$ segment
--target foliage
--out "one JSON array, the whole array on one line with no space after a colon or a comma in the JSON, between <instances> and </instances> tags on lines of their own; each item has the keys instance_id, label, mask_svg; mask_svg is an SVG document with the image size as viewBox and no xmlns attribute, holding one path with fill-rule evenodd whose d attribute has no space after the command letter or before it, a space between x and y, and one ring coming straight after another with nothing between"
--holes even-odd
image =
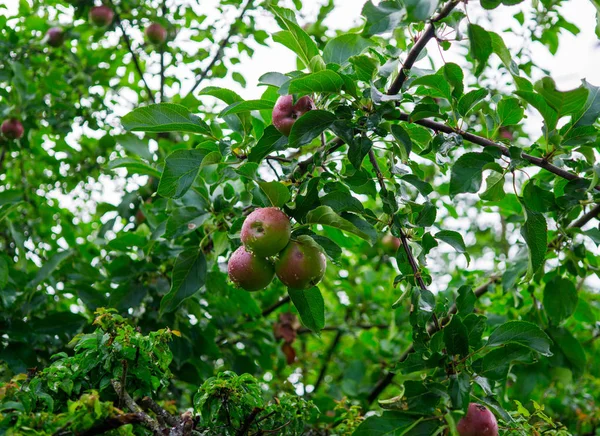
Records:
<instances>
[{"instance_id":1,"label":"foliage","mask_svg":"<svg viewBox=\"0 0 600 436\"><path fill-rule=\"evenodd\" d=\"M327 28L334 1L322 5L312 24L303 14L303 1L221 0L213 11L192 2L143 0L105 1L116 12L113 24L99 29L87 20L93 0L21 0L15 15L0 15L0 116L21 120L26 134L20 139L0 138L0 433L11 434L310 434L369 435L376 431L407 435L456 434L456 425L472 401L486 405L498 419L501 434L597 434L600 423L599 315L600 171L598 148L600 88L585 80L575 89L562 90L538 63L529 41L539 43L555 55L563 33L580 31L561 14L568 1L399 1L365 2L360 26L343 32ZM241 226L253 209L273 206L281 209L292 219L292 239L325 252L328 262L323 281L306 291L288 289L276 279L263 291L251 293L234 287L227 277L227 260L240 245ZM248 82L246 69L257 46L281 45L296 55L297 68L284 74L267 64L258 84ZM272 125L272 110L279 96L294 94L294 100L309 94L317 108L296 119L287 138ZM513 13L512 30L493 32L480 11ZM145 42L144 28L155 21L168 30L166 44ZM462 62L426 66L434 51L463 54ZM58 24L66 31L63 46L49 47L43 35ZM247 87L262 92L259 98L245 99L235 90ZM509 49L504 41L516 34L522 46Z\"/></svg>"}]
</instances>

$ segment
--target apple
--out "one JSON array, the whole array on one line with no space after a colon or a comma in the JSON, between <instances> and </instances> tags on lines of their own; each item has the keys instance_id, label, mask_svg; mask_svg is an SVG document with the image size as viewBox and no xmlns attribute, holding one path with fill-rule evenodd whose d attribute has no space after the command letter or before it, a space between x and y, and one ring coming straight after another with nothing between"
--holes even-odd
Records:
<instances>
[{"instance_id":1,"label":"apple","mask_svg":"<svg viewBox=\"0 0 600 436\"><path fill-rule=\"evenodd\" d=\"M47 40L48 45L55 48L61 46L64 42L65 38L65 34L62 28L57 27L53 27L48 30L46 34Z\"/></svg>"},{"instance_id":2,"label":"apple","mask_svg":"<svg viewBox=\"0 0 600 436\"><path fill-rule=\"evenodd\" d=\"M1 126L0 129L3 135L8 139L18 139L22 137L24 133L24 128L21 122L15 118L11 118L4 121Z\"/></svg>"},{"instance_id":3,"label":"apple","mask_svg":"<svg viewBox=\"0 0 600 436\"><path fill-rule=\"evenodd\" d=\"M316 108L311 98L307 96L302 97L294 104L292 95L287 95L279 97L274 107L272 114L272 122L276 129L285 136L289 136L293 125L297 119L307 112Z\"/></svg>"},{"instance_id":4,"label":"apple","mask_svg":"<svg viewBox=\"0 0 600 436\"><path fill-rule=\"evenodd\" d=\"M383 237L381 241L382 247L385 253L389 255L395 255L397 251L401 244L401 240L393 235L388 233Z\"/></svg>"},{"instance_id":5,"label":"apple","mask_svg":"<svg viewBox=\"0 0 600 436\"><path fill-rule=\"evenodd\" d=\"M289 241L291 236L291 225L288 216L279 209L274 207L258 208L250 214L245 220L242 226L240 238L243 244L252 252L261 257L269 257L275 255L285 248Z\"/></svg>"},{"instance_id":6,"label":"apple","mask_svg":"<svg viewBox=\"0 0 600 436\"><path fill-rule=\"evenodd\" d=\"M327 264L326 257L318 246L298 241L291 241L280 255L275 267L276 274L283 284L292 289L303 290L316 286L322 279L325 273Z\"/></svg>"},{"instance_id":7,"label":"apple","mask_svg":"<svg viewBox=\"0 0 600 436\"><path fill-rule=\"evenodd\" d=\"M242 245L233 253L228 263L228 274L230 279L236 286L248 291L257 291L266 288L271 282L274 276L274 270L272 264L266 259L259 257L255 254L249 251Z\"/></svg>"},{"instance_id":8,"label":"apple","mask_svg":"<svg viewBox=\"0 0 600 436\"><path fill-rule=\"evenodd\" d=\"M167 37L167 31L161 24L157 23L151 23L145 30L145 34L149 42L153 44L158 45L162 44L166 41Z\"/></svg>"},{"instance_id":9,"label":"apple","mask_svg":"<svg viewBox=\"0 0 600 436\"><path fill-rule=\"evenodd\" d=\"M90 10L89 17L94 24L99 27L106 27L112 23L114 18L114 14L113 10L109 7L104 5L94 7Z\"/></svg>"},{"instance_id":10,"label":"apple","mask_svg":"<svg viewBox=\"0 0 600 436\"><path fill-rule=\"evenodd\" d=\"M484 406L476 403L470 403L468 409L467 414L458 422L457 429L460 436L498 436L498 425L495 417L491 411Z\"/></svg>"}]
</instances>

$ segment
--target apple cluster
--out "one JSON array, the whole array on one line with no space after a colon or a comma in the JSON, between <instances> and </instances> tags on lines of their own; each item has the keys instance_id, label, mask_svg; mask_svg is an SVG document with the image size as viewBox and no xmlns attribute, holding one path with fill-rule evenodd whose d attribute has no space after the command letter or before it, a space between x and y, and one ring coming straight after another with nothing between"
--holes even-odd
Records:
<instances>
[{"instance_id":1,"label":"apple cluster","mask_svg":"<svg viewBox=\"0 0 600 436\"><path fill-rule=\"evenodd\" d=\"M305 290L317 285L322 279L325 273L327 264L325 256L317 245L298 240L291 240L291 224L287 215L279 209L274 207L256 209L245 220L242 226L240 237L242 244L231 256L228 263L228 274L231 281L237 286L248 291L257 291L266 288L276 275L283 284L292 289Z\"/></svg>"}]
</instances>

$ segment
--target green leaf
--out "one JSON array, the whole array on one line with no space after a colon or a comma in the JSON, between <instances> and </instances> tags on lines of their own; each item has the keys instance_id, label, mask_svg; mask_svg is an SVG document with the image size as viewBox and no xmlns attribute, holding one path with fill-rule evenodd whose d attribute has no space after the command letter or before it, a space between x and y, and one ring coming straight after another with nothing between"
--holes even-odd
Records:
<instances>
[{"instance_id":1,"label":"green leaf","mask_svg":"<svg viewBox=\"0 0 600 436\"><path fill-rule=\"evenodd\" d=\"M26 204L23 202L16 202L18 203L6 204L0 207L0 222L6 218L9 214L15 210L17 210L20 206Z\"/></svg>"},{"instance_id":2,"label":"green leaf","mask_svg":"<svg viewBox=\"0 0 600 436\"><path fill-rule=\"evenodd\" d=\"M488 32L491 39L492 47L493 52L498 56L504 65L512 75L518 77L519 73L519 69L516 63L512 59L510 52L506 46L503 39L499 34L492 32Z\"/></svg>"},{"instance_id":3,"label":"green leaf","mask_svg":"<svg viewBox=\"0 0 600 436\"><path fill-rule=\"evenodd\" d=\"M430 421L423 421L423 418L403 412L397 411L384 411L380 416L376 415L370 416L361 423L352 434L354 436L412 436L431 435L437 427L437 423L433 423Z\"/></svg>"},{"instance_id":4,"label":"green leaf","mask_svg":"<svg viewBox=\"0 0 600 436\"><path fill-rule=\"evenodd\" d=\"M194 149L192 150L178 150L172 153L166 158L165 165L158 187L158 194L165 197L172 198L180 198L186 193L193 183L198 174L203 160L210 152L210 150L202 149Z\"/></svg>"},{"instance_id":5,"label":"green leaf","mask_svg":"<svg viewBox=\"0 0 600 436\"><path fill-rule=\"evenodd\" d=\"M522 345L531 349L545 356L551 356L550 347L552 342L546 333L540 329L537 325L523 321L510 321L501 325L493 331L488 340L487 346L493 347L513 343Z\"/></svg>"},{"instance_id":6,"label":"green leaf","mask_svg":"<svg viewBox=\"0 0 600 436\"><path fill-rule=\"evenodd\" d=\"M0 291L4 289L8 283L9 277L9 267L5 257L1 256L0 257Z\"/></svg>"},{"instance_id":7,"label":"green leaf","mask_svg":"<svg viewBox=\"0 0 600 436\"><path fill-rule=\"evenodd\" d=\"M233 91L229 89L211 86L203 89L199 92L199 95L209 95L214 97L220 100L229 105L230 105L236 102L242 102L243 100L238 94Z\"/></svg>"},{"instance_id":8,"label":"green leaf","mask_svg":"<svg viewBox=\"0 0 600 436\"><path fill-rule=\"evenodd\" d=\"M477 298L472 290L470 286L464 285L458 289L458 295L456 300L456 304L459 314L463 317L473 312L475 303L477 300Z\"/></svg>"},{"instance_id":9,"label":"green leaf","mask_svg":"<svg viewBox=\"0 0 600 436\"><path fill-rule=\"evenodd\" d=\"M169 103L161 103L138 108L123 117L122 122L124 128L131 131L160 132L186 132L197 133L212 136L209 126L202 120L198 117L194 115L186 108L180 105Z\"/></svg>"},{"instance_id":10,"label":"green leaf","mask_svg":"<svg viewBox=\"0 0 600 436\"><path fill-rule=\"evenodd\" d=\"M520 362L529 363L531 360L531 349L515 343L511 343L491 351L484 356L473 363L473 367L477 372L478 375L497 381L505 380L511 365L515 362Z\"/></svg>"},{"instance_id":11,"label":"green leaf","mask_svg":"<svg viewBox=\"0 0 600 436\"><path fill-rule=\"evenodd\" d=\"M354 56L349 59L350 64L352 65L357 76L359 80L370 83L378 69L379 65L377 59L372 58L366 55L360 55L358 56Z\"/></svg>"},{"instance_id":12,"label":"green leaf","mask_svg":"<svg viewBox=\"0 0 600 436\"><path fill-rule=\"evenodd\" d=\"M146 163L138 159L132 158L118 158L114 160L109 162L108 167L110 169L122 168L126 168L130 174L135 174L146 175L157 178L161 178L161 173L157 169Z\"/></svg>"},{"instance_id":13,"label":"green leaf","mask_svg":"<svg viewBox=\"0 0 600 436\"><path fill-rule=\"evenodd\" d=\"M589 91L586 87L582 86L570 91L561 92L556 89L556 85L554 81L551 77L545 77L537 82L534 87L538 94L542 96L549 106L555 110L559 119L567 115L571 115L576 113L580 113L585 110L586 103L588 100Z\"/></svg>"},{"instance_id":14,"label":"green leaf","mask_svg":"<svg viewBox=\"0 0 600 436\"><path fill-rule=\"evenodd\" d=\"M481 0L480 3L483 8L489 10L494 9L500 5L501 4L501 0Z\"/></svg>"},{"instance_id":15,"label":"green leaf","mask_svg":"<svg viewBox=\"0 0 600 436\"><path fill-rule=\"evenodd\" d=\"M452 356L457 355L464 356L468 355L469 351L468 332L466 328L459 317L455 315L452 318L451 322L443 328L444 340L448 354Z\"/></svg>"},{"instance_id":16,"label":"green leaf","mask_svg":"<svg viewBox=\"0 0 600 436\"><path fill-rule=\"evenodd\" d=\"M450 379L448 391L454 408L464 410L468 407L469 404L471 387L469 375L464 371L459 374L454 374L450 376Z\"/></svg>"},{"instance_id":17,"label":"green leaf","mask_svg":"<svg viewBox=\"0 0 600 436\"><path fill-rule=\"evenodd\" d=\"M499 120L499 126L504 126L515 125L519 123L522 119L524 114L524 110L521 106L519 100L515 98L504 98L498 103L498 107L497 112Z\"/></svg>"},{"instance_id":18,"label":"green leaf","mask_svg":"<svg viewBox=\"0 0 600 436\"><path fill-rule=\"evenodd\" d=\"M526 218L526 222L521 229L521 233L525 240L528 248L529 258L527 274L524 280L529 281L537 271L544 263L547 250L547 225L546 220L543 214L524 208Z\"/></svg>"},{"instance_id":19,"label":"green leaf","mask_svg":"<svg viewBox=\"0 0 600 436\"><path fill-rule=\"evenodd\" d=\"M400 149L401 158L403 162L408 162L409 157L412 150L412 141L408 133L401 125L393 124L391 127L391 132L396 140L400 145L399 149Z\"/></svg>"},{"instance_id":20,"label":"green leaf","mask_svg":"<svg viewBox=\"0 0 600 436\"><path fill-rule=\"evenodd\" d=\"M594 86L585 80L583 80L583 85L588 91L588 98L582 110L573 117L576 126L591 126L597 121L600 116L600 87Z\"/></svg>"},{"instance_id":21,"label":"green leaf","mask_svg":"<svg viewBox=\"0 0 600 436\"><path fill-rule=\"evenodd\" d=\"M328 206L320 206L315 209L310 211L306 216L306 224L319 224L336 228L355 235L367 241L371 242L371 237L351 222L343 218L336 213Z\"/></svg>"},{"instance_id":22,"label":"green leaf","mask_svg":"<svg viewBox=\"0 0 600 436\"><path fill-rule=\"evenodd\" d=\"M407 20L411 22L422 22L426 21L432 17L438 6L440 0L402 0L405 6L407 11Z\"/></svg>"},{"instance_id":23,"label":"green leaf","mask_svg":"<svg viewBox=\"0 0 600 436\"><path fill-rule=\"evenodd\" d=\"M275 181L271 182L257 182L262 190L267 196L271 202L272 205L276 207L281 207L289 201L291 197L289 190L286 186L278 182Z\"/></svg>"},{"instance_id":24,"label":"green leaf","mask_svg":"<svg viewBox=\"0 0 600 436\"><path fill-rule=\"evenodd\" d=\"M451 176L449 192L451 197L461 193L474 193L478 192L481 186L483 168L488 164L494 161L493 157L487 153L468 152L459 157L452 167L451 172Z\"/></svg>"},{"instance_id":25,"label":"green leaf","mask_svg":"<svg viewBox=\"0 0 600 436\"><path fill-rule=\"evenodd\" d=\"M486 63L493 51L492 40L491 36L485 29L478 25L474 24L469 24L468 29L468 35L470 46L469 54L477 63L477 67L474 73L476 77L482 72L486 64Z\"/></svg>"},{"instance_id":26,"label":"green leaf","mask_svg":"<svg viewBox=\"0 0 600 436\"><path fill-rule=\"evenodd\" d=\"M285 17L283 8L271 7L271 10L276 17L280 25L284 30L273 35L273 40L285 46L297 54L306 67L309 67L311 59L319 54L319 50L316 44L310 36L297 24Z\"/></svg>"},{"instance_id":27,"label":"green leaf","mask_svg":"<svg viewBox=\"0 0 600 436\"><path fill-rule=\"evenodd\" d=\"M125 251L129 248L134 247L145 247L148 241L146 237L135 233L126 232L128 233L122 233L108 243L108 247L112 249L121 251Z\"/></svg>"},{"instance_id":28,"label":"green leaf","mask_svg":"<svg viewBox=\"0 0 600 436\"><path fill-rule=\"evenodd\" d=\"M248 162L259 162L272 152L282 150L286 148L288 143L288 138L284 136L272 125L266 127L261 138L259 139L257 143L250 151L248 155Z\"/></svg>"},{"instance_id":29,"label":"green leaf","mask_svg":"<svg viewBox=\"0 0 600 436\"><path fill-rule=\"evenodd\" d=\"M470 261L470 257L467 252L465 244L461 234L457 232L447 230L443 230L434 235L435 238L444 242L450 245L458 252L465 255L469 263Z\"/></svg>"},{"instance_id":30,"label":"green leaf","mask_svg":"<svg viewBox=\"0 0 600 436\"><path fill-rule=\"evenodd\" d=\"M41 283L48 279L51 275L58 267L63 261L70 257L74 253L70 250L65 250L55 254L46 262L42 266L37 272L34 278L26 285L30 288L34 288Z\"/></svg>"},{"instance_id":31,"label":"green leaf","mask_svg":"<svg viewBox=\"0 0 600 436\"><path fill-rule=\"evenodd\" d=\"M558 115L556 111L551 107L548 104L542 96L531 91L516 91L515 94L520 97L535 108L542 116L548 130L554 130L557 124L558 119Z\"/></svg>"},{"instance_id":32,"label":"green leaf","mask_svg":"<svg viewBox=\"0 0 600 436\"><path fill-rule=\"evenodd\" d=\"M325 324L325 313L324 300L318 287L313 287L307 290L302 290L288 289L288 293L294 305L298 311L302 322L307 328L316 333L321 331Z\"/></svg>"},{"instance_id":33,"label":"green leaf","mask_svg":"<svg viewBox=\"0 0 600 436\"><path fill-rule=\"evenodd\" d=\"M313 93L337 93L342 89L344 82L342 78L336 72L329 70L323 70L317 72L305 75L296 79L292 79L289 83L288 93L291 94L305 95Z\"/></svg>"},{"instance_id":34,"label":"green leaf","mask_svg":"<svg viewBox=\"0 0 600 436\"><path fill-rule=\"evenodd\" d=\"M452 92L449 84L446 78L438 74L433 74L419 77L412 81L410 85L411 87L415 86L420 85L430 88L435 91L430 96L437 97L441 97L447 99L448 101L452 101Z\"/></svg>"},{"instance_id":35,"label":"green leaf","mask_svg":"<svg viewBox=\"0 0 600 436\"><path fill-rule=\"evenodd\" d=\"M550 319L554 324L558 324L572 315L577 307L578 299L578 293L575 285L571 280L557 276L547 283L544 289L543 300L543 304L547 314Z\"/></svg>"},{"instance_id":36,"label":"green leaf","mask_svg":"<svg viewBox=\"0 0 600 436\"><path fill-rule=\"evenodd\" d=\"M587 360L586 353L583 347L579 341L570 331L563 327L551 327L547 330L556 347L557 346L568 361L573 369L579 374L583 373L585 369Z\"/></svg>"},{"instance_id":37,"label":"green leaf","mask_svg":"<svg viewBox=\"0 0 600 436\"><path fill-rule=\"evenodd\" d=\"M361 136L360 139L351 142L348 149L348 159L354 168L359 170L365 157L371 149L373 144L371 140L365 136Z\"/></svg>"},{"instance_id":38,"label":"green leaf","mask_svg":"<svg viewBox=\"0 0 600 436\"><path fill-rule=\"evenodd\" d=\"M231 104L221 112L220 116L222 117L228 115L251 111L256 110L258 111L263 110L269 110L273 109L274 105L274 101L264 100L246 100L248 101L236 102Z\"/></svg>"},{"instance_id":39,"label":"green leaf","mask_svg":"<svg viewBox=\"0 0 600 436\"><path fill-rule=\"evenodd\" d=\"M195 247L187 249L179 254L176 258L172 273L171 285L171 289L162 299L160 305L160 315L174 310L186 299L190 297L200 290L205 284L207 273L207 265L205 257L201 249Z\"/></svg>"},{"instance_id":40,"label":"green leaf","mask_svg":"<svg viewBox=\"0 0 600 436\"><path fill-rule=\"evenodd\" d=\"M505 197L504 184L505 180L503 174L492 171L486 179L486 190L479 195L482 200L491 201L498 201Z\"/></svg>"},{"instance_id":41,"label":"green leaf","mask_svg":"<svg viewBox=\"0 0 600 436\"><path fill-rule=\"evenodd\" d=\"M366 18L366 22L362 34L367 37L395 30L406 15L406 11L396 1L381 1L376 7L370 0L364 4L362 11L362 15Z\"/></svg>"},{"instance_id":42,"label":"green leaf","mask_svg":"<svg viewBox=\"0 0 600 436\"><path fill-rule=\"evenodd\" d=\"M364 38L358 34L348 33L339 36L328 41L323 50L323 58L326 63L334 63L342 66L346 64L351 57L358 55L365 51L368 47L375 46L374 42L368 39Z\"/></svg>"},{"instance_id":43,"label":"green leaf","mask_svg":"<svg viewBox=\"0 0 600 436\"><path fill-rule=\"evenodd\" d=\"M293 148L297 148L309 143L330 127L332 123L336 120L336 116L330 112L322 110L313 110L307 112L298 119L296 121L293 125L288 139L289 147Z\"/></svg>"},{"instance_id":44,"label":"green leaf","mask_svg":"<svg viewBox=\"0 0 600 436\"><path fill-rule=\"evenodd\" d=\"M476 104L487 96L488 92L486 89L478 89L469 92L461 97L458 103L458 111L462 116L466 116L470 111Z\"/></svg>"}]
</instances>

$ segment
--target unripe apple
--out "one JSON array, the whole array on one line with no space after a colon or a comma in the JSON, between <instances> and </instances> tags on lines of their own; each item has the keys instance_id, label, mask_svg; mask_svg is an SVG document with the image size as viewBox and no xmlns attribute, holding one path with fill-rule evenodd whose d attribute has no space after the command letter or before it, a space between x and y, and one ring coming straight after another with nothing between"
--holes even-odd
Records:
<instances>
[{"instance_id":1,"label":"unripe apple","mask_svg":"<svg viewBox=\"0 0 600 436\"><path fill-rule=\"evenodd\" d=\"M498 436L498 425L495 417L492 412L482 405L475 403L470 403L469 405L467 414L458 422L457 429L460 436Z\"/></svg>"},{"instance_id":2,"label":"unripe apple","mask_svg":"<svg viewBox=\"0 0 600 436\"><path fill-rule=\"evenodd\" d=\"M243 244L252 252L261 257L267 257L275 255L285 248L289 241L291 236L291 226L290 221L286 214L276 207L259 208L252 212L245 220L242 226L240 238Z\"/></svg>"},{"instance_id":3,"label":"unripe apple","mask_svg":"<svg viewBox=\"0 0 600 436\"><path fill-rule=\"evenodd\" d=\"M90 10L89 17L94 24L99 27L104 27L109 25L113 22L114 16L114 12L110 7L103 5L94 7Z\"/></svg>"},{"instance_id":4,"label":"unripe apple","mask_svg":"<svg viewBox=\"0 0 600 436\"><path fill-rule=\"evenodd\" d=\"M24 133L24 128L21 122L15 118L11 118L4 121L1 126L0 129L2 133L6 138L11 139L18 139L22 137Z\"/></svg>"},{"instance_id":5,"label":"unripe apple","mask_svg":"<svg viewBox=\"0 0 600 436\"><path fill-rule=\"evenodd\" d=\"M259 257L253 253L247 251L245 247L241 246L233 253L228 263L228 274L230 279L236 286L248 291L257 291L266 288L271 282L274 276L274 269L271 263L266 259Z\"/></svg>"},{"instance_id":6,"label":"unripe apple","mask_svg":"<svg viewBox=\"0 0 600 436\"><path fill-rule=\"evenodd\" d=\"M512 132L508 129L504 127L502 127L501 129L500 127L499 134L500 138L505 139L509 140L507 141L511 141L514 139L513 136Z\"/></svg>"},{"instance_id":7,"label":"unripe apple","mask_svg":"<svg viewBox=\"0 0 600 436\"><path fill-rule=\"evenodd\" d=\"M151 23L145 30L145 34L149 42L153 44L158 45L162 44L166 41L167 35L167 31L161 24L157 23Z\"/></svg>"},{"instance_id":8,"label":"unripe apple","mask_svg":"<svg viewBox=\"0 0 600 436\"><path fill-rule=\"evenodd\" d=\"M383 237L381 241L382 247L385 253L389 255L395 255L397 251L401 244L401 240L393 235L388 233Z\"/></svg>"},{"instance_id":9,"label":"unripe apple","mask_svg":"<svg viewBox=\"0 0 600 436\"><path fill-rule=\"evenodd\" d=\"M48 44L52 47L58 47L63 44L65 39L65 35L63 29L56 27L52 27L47 31L46 35Z\"/></svg>"},{"instance_id":10,"label":"unripe apple","mask_svg":"<svg viewBox=\"0 0 600 436\"><path fill-rule=\"evenodd\" d=\"M293 105L293 95L287 95L279 97L274 107L272 114L272 122L276 129L285 136L289 136L293 125L297 119L307 112L316 108L311 98L307 96L302 97Z\"/></svg>"},{"instance_id":11,"label":"unripe apple","mask_svg":"<svg viewBox=\"0 0 600 436\"><path fill-rule=\"evenodd\" d=\"M317 285L322 279L326 270L327 262L324 254L317 246L297 241L291 241L280 255L275 267L276 274L283 284L292 289L305 290Z\"/></svg>"}]
</instances>

